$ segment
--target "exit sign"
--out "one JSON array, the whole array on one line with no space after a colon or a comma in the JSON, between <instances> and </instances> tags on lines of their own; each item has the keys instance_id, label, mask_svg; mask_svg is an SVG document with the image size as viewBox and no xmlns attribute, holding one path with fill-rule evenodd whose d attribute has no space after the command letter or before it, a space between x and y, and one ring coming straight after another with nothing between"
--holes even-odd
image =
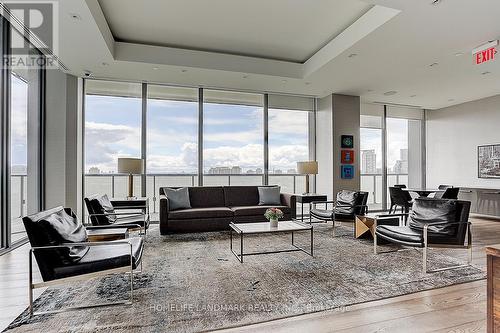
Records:
<instances>
[{"instance_id":1,"label":"exit sign","mask_svg":"<svg viewBox=\"0 0 500 333\"><path fill-rule=\"evenodd\" d=\"M498 44L498 40L496 40L485 44L477 48L472 51L473 55L474 63L477 65L494 60L497 52L496 47Z\"/></svg>"},{"instance_id":2,"label":"exit sign","mask_svg":"<svg viewBox=\"0 0 500 333\"><path fill-rule=\"evenodd\" d=\"M475 64L479 65L480 64L490 61L494 60L497 52L494 46L485 50L479 52L474 55Z\"/></svg>"}]
</instances>

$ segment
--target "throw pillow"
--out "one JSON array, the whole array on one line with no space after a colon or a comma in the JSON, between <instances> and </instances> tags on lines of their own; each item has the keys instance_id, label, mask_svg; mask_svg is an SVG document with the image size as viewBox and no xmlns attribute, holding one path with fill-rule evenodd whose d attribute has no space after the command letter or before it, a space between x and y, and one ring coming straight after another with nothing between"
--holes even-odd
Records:
<instances>
[{"instance_id":1,"label":"throw pillow","mask_svg":"<svg viewBox=\"0 0 500 333\"><path fill-rule=\"evenodd\" d=\"M278 186L272 186L268 187L258 187L259 199L259 205L281 205L280 191L280 187Z\"/></svg>"},{"instance_id":2,"label":"throw pillow","mask_svg":"<svg viewBox=\"0 0 500 333\"><path fill-rule=\"evenodd\" d=\"M191 208L189 196L189 191L187 187L184 187L176 189L169 188L165 188L164 191L169 201L169 210L187 209Z\"/></svg>"}]
</instances>

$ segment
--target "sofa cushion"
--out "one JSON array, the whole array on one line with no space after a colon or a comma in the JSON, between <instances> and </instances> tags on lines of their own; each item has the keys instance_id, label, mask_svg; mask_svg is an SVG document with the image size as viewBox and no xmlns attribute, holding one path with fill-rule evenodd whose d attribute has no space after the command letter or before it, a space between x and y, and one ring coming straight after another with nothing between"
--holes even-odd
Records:
<instances>
[{"instance_id":1,"label":"sofa cushion","mask_svg":"<svg viewBox=\"0 0 500 333\"><path fill-rule=\"evenodd\" d=\"M101 271L106 269L119 268L125 266L129 266L131 262L130 257L130 245L126 244L109 246L111 245L91 247L87 254L78 262L69 266L56 267L54 270L54 278L61 278L78 275ZM132 237L125 240L132 245L132 265L135 270L138 267L142 257L143 245L143 237ZM119 240L118 242L123 242L123 240Z\"/></svg>"},{"instance_id":2,"label":"sofa cushion","mask_svg":"<svg viewBox=\"0 0 500 333\"><path fill-rule=\"evenodd\" d=\"M206 208L195 208L179 210L169 212L168 217L170 219L191 219L210 218L214 218L233 217L233 212L230 208L224 207L208 207Z\"/></svg>"},{"instance_id":3,"label":"sofa cushion","mask_svg":"<svg viewBox=\"0 0 500 333\"><path fill-rule=\"evenodd\" d=\"M354 207L357 203L357 201L359 193L354 191L342 190L337 193L336 201L337 203L336 209L336 213L349 215L354 213Z\"/></svg>"},{"instance_id":4,"label":"sofa cushion","mask_svg":"<svg viewBox=\"0 0 500 333\"><path fill-rule=\"evenodd\" d=\"M265 212L268 208L278 208L283 211L285 215L292 213L290 207L279 205L256 205L254 206L239 206L231 207L231 209L234 213L235 216L258 216L262 215L263 216Z\"/></svg>"},{"instance_id":5,"label":"sofa cushion","mask_svg":"<svg viewBox=\"0 0 500 333\"><path fill-rule=\"evenodd\" d=\"M238 206L255 206L259 204L259 194L257 186L225 186L224 189L225 206L229 207Z\"/></svg>"},{"instance_id":6,"label":"sofa cushion","mask_svg":"<svg viewBox=\"0 0 500 333\"><path fill-rule=\"evenodd\" d=\"M69 215L61 206L54 209L27 217L23 220L32 246L48 246L59 245L65 243L87 242L87 233L81 222L74 216ZM70 264L79 261L90 249L85 246L72 246L74 247L49 250L45 250L46 254L54 264Z\"/></svg>"},{"instance_id":7,"label":"sofa cushion","mask_svg":"<svg viewBox=\"0 0 500 333\"><path fill-rule=\"evenodd\" d=\"M278 186L270 186L268 187L258 187L259 199L259 205L280 205L281 203L280 192L280 187Z\"/></svg>"},{"instance_id":8,"label":"sofa cushion","mask_svg":"<svg viewBox=\"0 0 500 333\"><path fill-rule=\"evenodd\" d=\"M405 226L378 225L376 231L379 236L383 236L387 237L391 239L398 240L403 242L410 243L423 244L423 238L422 233Z\"/></svg>"},{"instance_id":9,"label":"sofa cushion","mask_svg":"<svg viewBox=\"0 0 500 333\"><path fill-rule=\"evenodd\" d=\"M223 187L190 187L189 192L191 207L194 208L217 207L225 207L224 196L224 192Z\"/></svg>"},{"instance_id":10,"label":"sofa cushion","mask_svg":"<svg viewBox=\"0 0 500 333\"><path fill-rule=\"evenodd\" d=\"M190 200L189 195L189 191L187 187L177 188L178 189L170 188L164 188L164 192L167 197L169 201L169 209L171 210L186 209L191 208Z\"/></svg>"},{"instance_id":11,"label":"sofa cushion","mask_svg":"<svg viewBox=\"0 0 500 333\"><path fill-rule=\"evenodd\" d=\"M422 198L417 198L413 205L409 220L409 226L413 229L421 231L425 224L437 222L457 222L457 202L453 200ZM443 225L439 226L429 226L429 232L448 235L455 235L458 227L455 225L450 226Z\"/></svg>"}]
</instances>

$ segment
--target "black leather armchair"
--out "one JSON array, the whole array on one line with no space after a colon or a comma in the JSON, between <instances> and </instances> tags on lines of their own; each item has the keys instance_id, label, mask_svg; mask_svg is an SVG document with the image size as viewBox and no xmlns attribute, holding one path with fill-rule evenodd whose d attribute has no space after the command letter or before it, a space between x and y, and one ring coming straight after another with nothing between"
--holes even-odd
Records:
<instances>
[{"instance_id":1,"label":"black leather armchair","mask_svg":"<svg viewBox=\"0 0 500 333\"><path fill-rule=\"evenodd\" d=\"M341 190L336 194L336 200L332 201L315 201L310 203L310 223L312 223L312 218L327 222L332 220L333 224L333 234L335 237L335 221L348 221L350 222L355 220L356 215L363 215L368 213L367 198L368 200L368 192ZM324 204L324 209L316 207L321 204ZM334 206L330 209L328 207L329 203Z\"/></svg>"},{"instance_id":2,"label":"black leather armchair","mask_svg":"<svg viewBox=\"0 0 500 333\"><path fill-rule=\"evenodd\" d=\"M38 288L115 273L130 272L130 300L126 301L98 304L98 306L123 304L131 304L133 300L133 272L142 264L143 242L142 237L134 237L122 241L96 242L88 242L86 229L69 208L58 207L28 216L22 218L31 247L29 254L29 307L30 315L33 315L33 290ZM38 265L43 282L33 283L32 259L34 255ZM97 306L80 306L66 309L77 309ZM63 310L41 312L48 313L59 312Z\"/></svg>"},{"instance_id":3,"label":"black leather armchair","mask_svg":"<svg viewBox=\"0 0 500 333\"><path fill-rule=\"evenodd\" d=\"M393 243L405 246L423 248L423 271L427 273L427 254L428 248L448 247L455 248L467 248L469 252L467 265L462 265L438 269L431 272L433 272L462 267L469 265L472 259L472 245L471 222L468 221L471 202L466 201L429 198L416 198L413 205L412 210L406 225L401 226L375 225L374 249L374 253L377 254L377 239L380 238ZM407 217L409 214L395 214L392 216L398 216Z\"/></svg>"},{"instance_id":4,"label":"black leather armchair","mask_svg":"<svg viewBox=\"0 0 500 333\"><path fill-rule=\"evenodd\" d=\"M101 226L122 228L126 228L130 230L142 229L144 235L149 227L150 222L149 215L141 211L127 209L119 210L114 207L106 194L102 195L97 194L84 198L84 199L92 226Z\"/></svg>"}]
</instances>

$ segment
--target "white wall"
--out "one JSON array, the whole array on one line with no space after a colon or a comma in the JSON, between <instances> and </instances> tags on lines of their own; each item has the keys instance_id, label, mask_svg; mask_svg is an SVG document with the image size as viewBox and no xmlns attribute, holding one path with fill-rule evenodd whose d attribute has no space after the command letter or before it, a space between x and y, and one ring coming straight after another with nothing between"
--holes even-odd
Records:
<instances>
[{"instance_id":1,"label":"white wall","mask_svg":"<svg viewBox=\"0 0 500 333\"><path fill-rule=\"evenodd\" d=\"M46 81L46 121L45 164L45 205L47 209L57 206L71 207L75 212L80 213L81 203L81 181L79 176L81 171L81 105L82 91L80 79L57 70L47 70Z\"/></svg>"},{"instance_id":2,"label":"white wall","mask_svg":"<svg viewBox=\"0 0 500 333\"><path fill-rule=\"evenodd\" d=\"M316 117L316 159L318 162L318 174L316 177L316 192L320 194L327 194L330 200L333 198L333 141L332 96L330 95L323 98L318 99Z\"/></svg>"},{"instance_id":3,"label":"white wall","mask_svg":"<svg viewBox=\"0 0 500 333\"><path fill-rule=\"evenodd\" d=\"M360 190L359 160L360 148L359 134L360 120L360 100L358 96L352 96L332 94L318 100L318 109L316 115L316 158L318 162L318 174L316 178L316 192L322 194L327 194L330 199L334 199L337 192L342 189L351 190ZM354 179L341 179L341 147L340 143L341 139L341 135L354 135L355 166L355 175Z\"/></svg>"},{"instance_id":4,"label":"white wall","mask_svg":"<svg viewBox=\"0 0 500 333\"><path fill-rule=\"evenodd\" d=\"M440 184L451 184L455 186L470 187L500 188L500 180L478 178L477 151L479 145L492 144L500 144L500 95L441 109L426 111L427 119L426 125L427 147L427 186L434 187Z\"/></svg>"}]
</instances>

